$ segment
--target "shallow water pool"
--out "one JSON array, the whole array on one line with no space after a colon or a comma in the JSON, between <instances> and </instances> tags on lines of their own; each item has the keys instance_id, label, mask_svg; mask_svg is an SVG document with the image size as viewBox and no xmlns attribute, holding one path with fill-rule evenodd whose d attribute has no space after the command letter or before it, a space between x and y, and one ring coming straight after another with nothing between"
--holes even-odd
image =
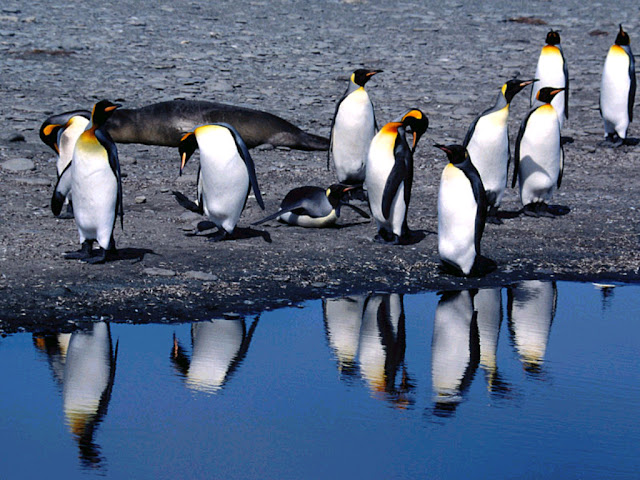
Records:
<instances>
[{"instance_id":1,"label":"shallow water pool","mask_svg":"<svg viewBox=\"0 0 640 480\"><path fill-rule=\"evenodd\" d=\"M640 285L599 286L564 282L528 281L502 288L408 295L378 293L314 301L252 317L173 325L134 325L98 322L89 331L47 335L16 334L0 340L1 383L0 412L1 478L80 478L91 477L151 479L344 478L563 478L640 478Z\"/></svg>"}]
</instances>

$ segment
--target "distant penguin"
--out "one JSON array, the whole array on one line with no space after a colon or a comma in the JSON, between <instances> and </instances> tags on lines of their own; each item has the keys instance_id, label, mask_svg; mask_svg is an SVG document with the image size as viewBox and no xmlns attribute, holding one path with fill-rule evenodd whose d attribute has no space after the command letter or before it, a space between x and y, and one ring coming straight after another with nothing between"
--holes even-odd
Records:
<instances>
[{"instance_id":1,"label":"distant penguin","mask_svg":"<svg viewBox=\"0 0 640 480\"><path fill-rule=\"evenodd\" d=\"M508 182L508 169L511 158L510 152L508 130L509 106L514 96L535 80L526 80L513 79L506 82L502 87L498 95L494 106L481 113L470 126L463 143L467 150L473 163L481 177L485 190L489 207L488 220L494 223L502 223L497 217L497 213Z\"/></svg>"},{"instance_id":2,"label":"distant penguin","mask_svg":"<svg viewBox=\"0 0 640 480\"><path fill-rule=\"evenodd\" d=\"M378 231L375 240L382 243L402 244L410 241L410 232L407 222L407 216L413 179L413 154L418 141L428 127L428 119L419 109L411 109L400 118L383 126L372 140L367 158L365 186L367 190L370 208L373 216L376 220ZM411 146L407 143L406 136L407 132L413 134L413 141Z\"/></svg>"},{"instance_id":3,"label":"distant penguin","mask_svg":"<svg viewBox=\"0 0 640 480\"><path fill-rule=\"evenodd\" d=\"M630 46L629 36L620 25L618 34L614 45L610 48L604 64L601 83L600 98L599 102L601 115L604 122L605 140L621 146L625 141L628 127L633 119L633 110L636 88L635 61Z\"/></svg>"},{"instance_id":4,"label":"distant penguin","mask_svg":"<svg viewBox=\"0 0 640 480\"><path fill-rule=\"evenodd\" d=\"M337 104L331 128L330 147L327 159L327 168L332 155L338 180L338 182L348 184L363 184L365 177L365 165L369 146L377 128L373 105L364 87L373 75L382 72L382 70L375 70L359 69L352 73L347 90Z\"/></svg>"},{"instance_id":5,"label":"distant penguin","mask_svg":"<svg viewBox=\"0 0 640 480\"><path fill-rule=\"evenodd\" d=\"M536 80L532 87L530 102L530 106L538 106L543 104L537 100L537 94L541 88L546 87L564 88L551 102L557 114L561 130L565 119L568 119L569 81L568 69L561 45L559 32L552 30L547 34L545 42L547 44L542 48L537 65L535 76Z\"/></svg>"},{"instance_id":6,"label":"distant penguin","mask_svg":"<svg viewBox=\"0 0 640 480\"><path fill-rule=\"evenodd\" d=\"M91 121L76 142L71 163L64 170L57 183L52 200L52 210L55 216L59 214L66 196L72 190L74 203L74 214L80 237L81 247L80 251L67 253L65 259L79 259L92 263L104 263L107 257L107 252L115 253L115 243L112 235L117 215L121 216L121 226L123 214L121 177L117 151L115 144L103 128L104 124L114 110L121 106L102 99L93 107ZM94 255L92 247L94 241L99 243L98 253Z\"/></svg>"},{"instance_id":7,"label":"distant penguin","mask_svg":"<svg viewBox=\"0 0 640 480\"><path fill-rule=\"evenodd\" d=\"M347 206L353 209L365 218L370 218L368 214L355 206L342 201L345 194L358 187L340 184L334 184L326 189L314 186L306 186L295 188L286 194L277 212L251 224L258 225L277 218L283 222L293 225L316 228L329 227L335 225L339 217L342 206Z\"/></svg>"},{"instance_id":8,"label":"distant penguin","mask_svg":"<svg viewBox=\"0 0 640 480\"><path fill-rule=\"evenodd\" d=\"M548 205L555 189L560 187L562 178L564 161L564 154L561 142L559 121L551 102L555 95L561 92L561 88L544 87L538 93L537 100L543 103L539 107L534 107L522 121L516 142L512 187L515 187L516 179L519 179L520 193L524 214L531 216L554 216Z\"/></svg>"},{"instance_id":9,"label":"distant penguin","mask_svg":"<svg viewBox=\"0 0 640 480\"><path fill-rule=\"evenodd\" d=\"M264 210L264 205L258 184L253 160L244 142L233 126L226 124L212 124L199 127L183 136L179 146L181 161L180 174L189 159L198 147L200 151L200 164L197 183L199 209L219 228L219 234L211 239L215 241L224 239L232 235L245 205L251 188L260 207Z\"/></svg>"},{"instance_id":10,"label":"distant penguin","mask_svg":"<svg viewBox=\"0 0 640 480\"><path fill-rule=\"evenodd\" d=\"M484 231L487 211L487 201L482 181L465 148L460 145L434 145L446 153L450 163L444 168L441 178L438 197L438 251L444 267L456 274L469 275L481 275L496 267L494 262L481 255L481 239Z\"/></svg>"},{"instance_id":11,"label":"distant penguin","mask_svg":"<svg viewBox=\"0 0 640 480\"><path fill-rule=\"evenodd\" d=\"M56 164L57 178L59 178L71 162L76 141L84 131L91 120L85 116L83 110L77 115L71 115L67 121L63 124L52 124L45 126L41 132L41 139L58 153L58 158ZM73 218L73 214L71 205L71 193L69 193L65 201L67 208L66 214L59 215L59 218Z\"/></svg>"}]
</instances>

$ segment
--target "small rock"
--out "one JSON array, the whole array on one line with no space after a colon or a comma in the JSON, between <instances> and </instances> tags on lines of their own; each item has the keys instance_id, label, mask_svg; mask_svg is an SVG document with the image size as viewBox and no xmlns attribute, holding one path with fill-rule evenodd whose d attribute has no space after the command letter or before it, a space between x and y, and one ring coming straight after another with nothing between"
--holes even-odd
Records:
<instances>
[{"instance_id":1,"label":"small rock","mask_svg":"<svg viewBox=\"0 0 640 480\"><path fill-rule=\"evenodd\" d=\"M24 135L18 133L10 136L8 140L10 142L25 142L26 140L24 136Z\"/></svg>"},{"instance_id":2,"label":"small rock","mask_svg":"<svg viewBox=\"0 0 640 480\"><path fill-rule=\"evenodd\" d=\"M20 158L8 160L0 164L3 169L16 172L18 171L35 170L35 166L34 162L28 159Z\"/></svg>"},{"instance_id":3,"label":"small rock","mask_svg":"<svg viewBox=\"0 0 640 480\"><path fill-rule=\"evenodd\" d=\"M185 277L203 281L216 281L220 278L219 277L211 273L204 272L200 271L187 271L184 275Z\"/></svg>"},{"instance_id":4,"label":"small rock","mask_svg":"<svg viewBox=\"0 0 640 480\"><path fill-rule=\"evenodd\" d=\"M172 270L168 269L152 267L148 268L143 269L143 273L147 275L154 276L163 276L167 277L176 276L176 272Z\"/></svg>"},{"instance_id":5,"label":"small rock","mask_svg":"<svg viewBox=\"0 0 640 480\"><path fill-rule=\"evenodd\" d=\"M136 196L135 199L135 203L138 204L142 204L146 203L147 200L145 196Z\"/></svg>"},{"instance_id":6,"label":"small rock","mask_svg":"<svg viewBox=\"0 0 640 480\"><path fill-rule=\"evenodd\" d=\"M326 287L326 283L322 282L313 282L311 285L312 287L317 288L324 288Z\"/></svg>"}]
</instances>

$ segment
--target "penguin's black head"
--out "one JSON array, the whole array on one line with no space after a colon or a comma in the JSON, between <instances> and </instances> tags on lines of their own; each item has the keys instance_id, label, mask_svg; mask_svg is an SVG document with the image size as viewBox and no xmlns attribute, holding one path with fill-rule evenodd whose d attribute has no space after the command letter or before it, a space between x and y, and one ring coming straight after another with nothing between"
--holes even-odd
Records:
<instances>
[{"instance_id":1,"label":"penguin's black head","mask_svg":"<svg viewBox=\"0 0 640 480\"><path fill-rule=\"evenodd\" d=\"M623 29L621 24L619 24L619 31L616 38L615 43L617 45L622 46L626 46L630 45L630 39L628 34Z\"/></svg>"},{"instance_id":2,"label":"penguin's black head","mask_svg":"<svg viewBox=\"0 0 640 480\"><path fill-rule=\"evenodd\" d=\"M337 183L339 184L333 184L326 190L326 194L329 201L332 207L336 207L340 204L341 200L347 192L354 189L361 188L361 185L348 185Z\"/></svg>"},{"instance_id":3,"label":"penguin's black head","mask_svg":"<svg viewBox=\"0 0 640 480\"><path fill-rule=\"evenodd\" d=\"M566 89L564 88L544 87L538 92L536 98L541 102L546 103L550 103L555 96L557 94Z\"/></svg>"},{"instance_id":4,"label":"penguin's black head","mask_svg":"<svg viewBox=\"0 0 640 480\"><path fill-rule=\"evenodd\" d=\"M121 105L113 103L107 100L102 100L94 105L92 113L92 122L94 126L99 127L103 125L117 108L121 107Z\"/></svg>"},{"instance_id":5,"label":"penguin's black head","mask_svg":"<svg viewBox=\"0 0 640 480\"><path fill-rule=\"evenodd\" d=\"M402 116L401 121L402 125L407 129L407 132L413 135L412 151L414 151L420 138L426 131L429 125L428 119L422 111L416 108L410 110Z\"/></svg>"},{"instance_id":6,"label":"penguin's black head","mask_svg":"<svg viewBox=\"0 0 640 480\"><path fill-rule=\"evenodd\" d=\"M434 146L444 151L447 155L448 160L453 164L457 165L462 163L469 159L469 155L465 147L459 144L443 145L439 144L435 144Z\"/></svg>"},{"instance_id":7,"label":"penguin's black head","mask_svg":"<svg viewBox=\"0 0 640 480\"><path fill-rule=\"evenodd\" d=\"M507 102L510 103L515 95L519 92L526 86L532 84L536 79L524 81L517 78L515 78L508 81L504 84L502 88L502 92Z\"/></svg>"},{"instance_id":8,"label":"penguin's black head","mask_svg":"<svg viewBox=\"0 0 640 480\"><path fill-rule=\"evenodd\" d=\"M179 144L179 153L181 158L180 175L182 175L183 169L190 158L198 147L197 139L194 132L189 132L182 137Z\"/></svg>"},{"instance_id":9,"label":"penguin's black head","mask_svg":"<svg viewBox=\"0 0 640 480\"><path fill-rule=\"evenodd\" d=\"M59 124L46 124L41 127L39 134L41 141L51 148L57 154L59 155L58 138L59 133L63 126Z\"/></svg>"},{"instance_id":10,"label":"penguin's black head","mask_svg":"<svg viewBox=\"0 0 640 480\"><path fill-rule=\"evenodd\" d=\"M353 73L351 77L351 81L356 84L362 87L367 83L372 76L383 71L381 70L356 69Z\"/></svg>"},{"instance_id":11,"label":"penguin's black head","mask_svg":"<svg viewBox=\"0 0 640 480\"><path fill-rule=\"evenodd\" d=\"M560 36L558 31L551 30L547 35L545 40L546 44L551 45L559 45L561 41Z\"/></svg>"}]
</instances>

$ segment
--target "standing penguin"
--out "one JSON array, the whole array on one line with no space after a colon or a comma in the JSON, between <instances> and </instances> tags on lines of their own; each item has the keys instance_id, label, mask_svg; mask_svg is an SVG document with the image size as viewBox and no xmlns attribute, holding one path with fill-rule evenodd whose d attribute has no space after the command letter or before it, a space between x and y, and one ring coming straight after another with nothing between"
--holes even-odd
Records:
<instances>
[{"instance_id":1,"label":"standing penguin","mask_svg":"<svg viewBox=\"0 0 640 480\"><path fill-rule=\"evenodd\" d=\"M493 223L502 223L497 217L497 212L507 185L510 156L508 129L509 106L514 96L526 86L532 84L534 80L523 81L518 79L513 79L506 82L502 87L493 106L480 114L470 127L462 145L466 147L472 162L480 174L485 190L489 207L488 220Z\"/></svg>"},{"instance_id":2,"label":"standing penguin","mask_svg":"<svg viewBox=\"0 0 640 480\"><path fill-rule=\"evenodd\" d=\"M365 186L368 191L370 209L377 223L378 231L375 240L382 243L403 244L410 240L410 231L407 224L407 215L413 179L413 155L418 141L428 127L428 119L420 109L411 109L400 118L383 126L372 140L367 158ZM410 132L413 136L412 146L407 143L406 134Z\"/></svg>"},{"instance_id":3,"label":"standing penguin","mask_svg":"<svg viewBox=\"0 0 640 480\"><path fill-rule=\"evenodd\" d=\"M565 119L568 119L569 80L567 63L564 57L562 48L560 44L560 37L559 32L552 30L547 34L545 42L547 44L542 48L537 65L535 76L536 80L532 87L530 102L530 106L538 106L543 104L537 100L537 94L541 88L548 87L565 88L553 99L552 104L557 114L561 130Z\"/></svg>"},{"instance_id":4,"label":"standing penguin","mask_svg":"<svg viewBox=\"0 0 640 480\"><path fill-rule=\"evenodd\" d=\"M438 249L443 265L456 274L469 275L481 275L495 268L495 262L481 255L481 240L484 230L487 211L487 203L485 191L478 172L472 163L467 151L462 145L434 145L446 153L450 163L445 167L441 177L438 198Z\"/></svg>"},{"instance_id":5,"label":"standing penguin","mask_svg":"<svg viewBox=\"0 0 640 480\"><path fill-rule=\"evenodd\" d=\"M377 127L373 105L364 87L373 75L383 72L380 70L375 70L359 69L352 73L346 92L337 104L331 128L330 148L327 159L327 168L329 168L330 159L332 155L339 183L352 184L363 184L365 177L365 163L370 143L375 134Z\"/></svg>"},{"instance_id":6,"label":"standing penguin","mask_svg":"<svg viewBox=\"0 0 640 480\"><path fill-rule=\"evenodd\" d=\"M564 89L559 88L545 87L538 92L537 100L544 104L532 109L521 123L516 142L512 188L515 187L516 179L519 179L520 195L525 214L531 216L555 216L549 209L548 203L552 197L554 189L560 187L562 178L564 161L564 152L561 144L559 120L554 108L551 103L554 97Z\"/></svg>"},{"instance_id":7,"label":"standing penguin","mask_svg":"<svg viewBox=\"0 0 640 480\"><path fill-rule=\"evenodd\" d=\"M629 36L620 25L615 43L609 50L603 69L599 102L601 115L604 121L605 139L619 146L625 142L628 127L633 119L633 108L636 89L635 62L630 46Z\"/></svg>"},{"instance_id":8,"label":"standing penguin","mask_svg":"<svg viewBox=\"0 0 640 480\"><path fill-rule=\"evenodd\" d=\"M198 205L200 212L208 216L211 221L217 225L220 233L211 239L215 241L227 238L233 233L252 187L259 206L264 210L264 205L257 181L254 163L244 142L235 128L228 124L221 123L201 126L183 136L179 146L181 161L180 173L196 149L200 148L200 165L197 182L198 196Z\"/></svg>"},{"instance_id":9,"label":"standing penguin","mask_svg":"<svg viewBox=\"0 0 640 480\"><path fill-rule=\"evenodd\" d=\"M365 218L370 218L368 214L355 206L342 201L345 193L359 187L339 184L333 184L326 190L320 187L312 186L297 187L287 193L282 202L278 211L252 224L258 225L277 218L282 221L291 225L317 228L334 226L340 215L341 206L348 206Z\"/></svg>"},{"instance_id":10,"label":"standing penguin","mask_svg":"<svg viewBox=\"0 0 640 480\"><path fill-rule=\"evenodd\" d=\"M76 141L89 124L90 119L85 116L84 111L79 111L80 113L70 115L64 124L50 124L42 128L40 135L42 140L53 149L59 155L56 164L57 178L61 178L60 177L71 162ZM67 205L67 213L59 215L59 218L73 218L73 214L71 200L71 194L68 194L65 202Z\"/></svg>"},{"instance_id":11,"label":"standing penguin","mask_svg":"<svg viewBox=\"0 0 640 480\"><path fill-rule=\"evenodd\" d=\"M92 263L104 263L108 252L115 253L115 245L113 231L117 214L121 216L121 227L123 214L121 177L117 151L115 144L103 126L113 111L121 106L106 100L102 100L93 106L91 121L76 142L71 163L59 178L53 196L51 205L54 215L58 215L69 191L73 191L74 207L74 214L80 237L81 247L79 251L66 254L66 259L79 259ZM92 246L95 240L99 245L98 253L93 255Z\"/></svg>"}]
</instances>

